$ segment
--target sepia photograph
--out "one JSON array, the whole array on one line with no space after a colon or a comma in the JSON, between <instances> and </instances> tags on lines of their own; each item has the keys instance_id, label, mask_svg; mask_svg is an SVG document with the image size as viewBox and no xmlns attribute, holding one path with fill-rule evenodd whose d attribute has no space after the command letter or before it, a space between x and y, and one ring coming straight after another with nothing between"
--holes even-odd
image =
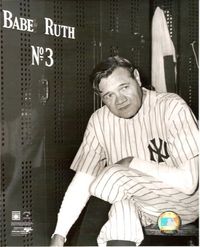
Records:
<instances>
[{"instance_id":1,"label":"sepia photograph","mask_svg":"<svg viewBox=\"0 0 200 247\"><path fill-rule=\"evenodd\" d=\"M1 116L0 215L0 246L47 246L51 247L65 246L199 246L199 132L198 128L199 114L199 0L0 0L0 30Z\"/></svg>"}]
</instances>

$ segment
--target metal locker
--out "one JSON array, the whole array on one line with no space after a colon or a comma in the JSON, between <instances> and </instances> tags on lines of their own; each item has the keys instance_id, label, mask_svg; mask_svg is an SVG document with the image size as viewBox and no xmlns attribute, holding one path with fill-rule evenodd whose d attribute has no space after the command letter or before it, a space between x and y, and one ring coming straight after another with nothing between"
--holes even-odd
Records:
<instances>
[{"instance_id":1,"label":"metal locker","mask_svg":"<svg viewBox=\"0 0 200 247\"><path fill-rule=\"evenodd\" d=\"M65 190L72 176L72 172L69 171L69 166L80 143L88 119L93 110L93 94L87 77L93 65L95 55L93 49L94 32L93 24L88 28L88 23L93 23L94 13L89 10L88 6L95 8L95 4L85 3L81 1L42 1L23 0L19 1L1 1L1 15L4 9L12 13L13 23L15 17L20 18L34 19L34 32L21 31L10 28L1 28L1 132L2 136L1 151L1 223L0 240L2 246L27 246L48 245L54 228L58 210ZM56 23L76 27L76 39L71 39L44 34L44 18L49 18ZM44 51L53 51L54 66L46 66L45 62L49 64L50 54ZM33 58L33 49L36 54L38 48L39 59Z\"/></svg>"}]
</instances>

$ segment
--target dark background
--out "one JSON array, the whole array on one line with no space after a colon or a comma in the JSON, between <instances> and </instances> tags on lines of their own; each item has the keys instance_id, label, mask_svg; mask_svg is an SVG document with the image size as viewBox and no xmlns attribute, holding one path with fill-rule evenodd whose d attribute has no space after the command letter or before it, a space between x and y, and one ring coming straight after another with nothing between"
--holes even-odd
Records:
<instances>
[{"instance_id":1,"label":"dark background","mask_svg":"<svg viewBox=\"0 0 200 247\"><path fill-rule=\"evenodd\" d=\"M88 78L89 74L96 63L110 55L118 54L133 61L142 75L144 85L150 85L151 79L151 21L155 9L158 5L164 10L170 32L177 54L177 66L178 76L176 92L183 97L192 109L196 116L198 115L198 70L191 44L195 40L195 49L198 54L198 0L78 0L54 0L50 1L18 0L0 0L1 18L1 32L0 36L1 54L1 183L0 246L31 246L48 245L50 237L54 230L57 214L65 191L73 175L69 168L72 160L81 142L88 119L92 112L100 106L100 100L93 94ZM2 9L11 11L14 16L35 19L38 26L37 31L33 33L2 28ZM34 231L26 236L12 236L11 217L12 211L30 212ZM49 17L56 23L75 27L75 40L44 35L44 17ZM44 65L44 61L40 61L40 65L31 65L31 45L51 48L54 53L54 64L51 68ZM46 103L42 103L41 95L45 89L42 83L44 79L48 80L49 88L49 97ZM73 229L70 237L73 239ZM78 223L74 231L77 232Z\"/></svg>"}]
</instances>

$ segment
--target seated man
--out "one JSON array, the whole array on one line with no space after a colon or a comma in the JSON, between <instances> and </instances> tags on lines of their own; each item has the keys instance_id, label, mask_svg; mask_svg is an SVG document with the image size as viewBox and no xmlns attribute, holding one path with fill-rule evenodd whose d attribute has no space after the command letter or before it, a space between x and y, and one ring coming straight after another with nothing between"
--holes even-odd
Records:
<instances>
[{"instance_id":1,"label":"seated man","mask_svg":"<svg viewBox=\"0 0 200 247\"><path fill-rule=\"evenodd\" d=\"M94 90L99 94L105 105L93 113L88 123L82 143L71 167L76 173L64 197L58 216L57 225L50 246L63 246L67 233L79 215L91 195L104 200L112 204L107 222L102 227L97 240L99 246L106 246L107 241L114 240L132 241L138 246L143 239L142 225L156 224L160 214L165 211L173 211L179 215L183 225L192 222L198 217L198 133L197 124L194 116L187 104L178 95L170 93L159 93L142 88L139 73L127 59L116 56L109 58L96 66L91 75Z\"/></svg>"}]
</instances>

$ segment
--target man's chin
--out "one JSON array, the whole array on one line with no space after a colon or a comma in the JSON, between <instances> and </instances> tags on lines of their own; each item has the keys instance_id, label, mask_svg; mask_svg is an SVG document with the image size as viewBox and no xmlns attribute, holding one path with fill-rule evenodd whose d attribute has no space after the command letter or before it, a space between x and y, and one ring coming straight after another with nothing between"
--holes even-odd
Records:
<instances>
[{"instance_id":1,"label":"man's chin","mask_svg":"<svg viewBox=\"0 0 200 247\"><path fill-rule=\"evenodd\" d=\"M122 112L115 114L115 115L121 118L128 119L132 118L135 114L136 113L128 112Z\"/></svg>"}]
</instances>

